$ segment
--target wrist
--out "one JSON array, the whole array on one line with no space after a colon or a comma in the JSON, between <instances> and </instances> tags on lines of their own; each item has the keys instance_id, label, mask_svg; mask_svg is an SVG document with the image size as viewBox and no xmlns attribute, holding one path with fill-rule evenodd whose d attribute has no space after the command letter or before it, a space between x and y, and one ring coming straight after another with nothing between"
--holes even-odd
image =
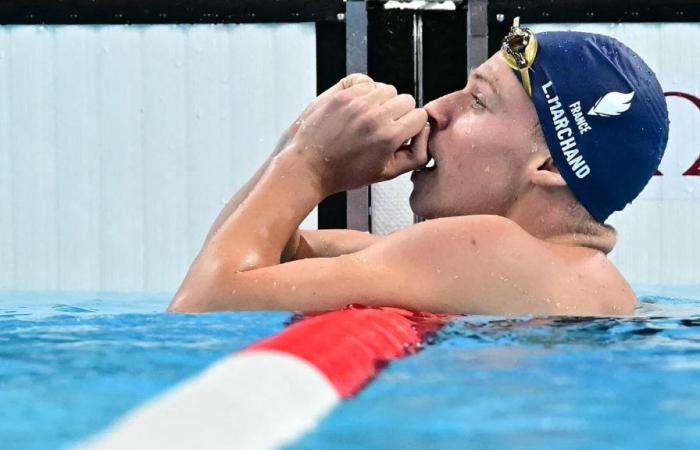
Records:
<instances>
[{"instance_id":1,"label":"wrist","mask_svg":"<svg viewBox=\"0 0 700 450\"><path fill-rule=\"evenodd\" d=\"M331 187L327 177L322 169L322 165L316 163L302 150L293 145L289 145L280 151L273 159L271 165L277 176L294 178L300 180L300 184L309 188L312 193L316 196L319 202L331 194L335 193Z\"/></svg>"}]
</instances>

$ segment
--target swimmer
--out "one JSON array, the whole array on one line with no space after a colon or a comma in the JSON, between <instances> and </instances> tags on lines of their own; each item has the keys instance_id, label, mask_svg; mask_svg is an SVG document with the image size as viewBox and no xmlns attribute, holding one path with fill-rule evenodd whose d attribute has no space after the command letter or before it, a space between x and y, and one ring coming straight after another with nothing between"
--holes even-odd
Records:
<instances>
[{"instance_id":1,"label":"swimmer","mask_svg":"<svg viewBox=\"0 0 700 450\"><path fill-rule=\"evenodd\" d=\"M332 310L357 302L369 306L393 306L428 312L505 315L535 314L545 315L610 316L633 314L636 304L635 293L607 256L616 243L616 231L605 223L611 213L621 210L639 194L657 168L667 143L669 120L663 93L654 74L633 51L609 36L571 32L532 33L515 22L498 53L469 74L466 86L416 109L414 98L362 74L351 74L316 98L285 132L272 155L245 186L232 197L213 224L205 242L170 305L169 311L190 312L233 310ZM407 172L412 172L411 209L428 220L384 236L349 230L298 230L299 224L326 196L390 179Z\"/></svg>"}]
</instances>

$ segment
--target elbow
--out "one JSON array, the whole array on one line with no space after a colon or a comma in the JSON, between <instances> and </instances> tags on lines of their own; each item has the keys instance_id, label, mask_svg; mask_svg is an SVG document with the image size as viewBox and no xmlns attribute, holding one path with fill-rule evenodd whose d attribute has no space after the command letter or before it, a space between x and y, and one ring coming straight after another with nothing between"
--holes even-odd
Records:
<instances>
[{"instance_id":1,"label":"elbow","mask_svg":"<svg viewBox=\"0 0 700 450\"><path fill-rule=\"evenodd\" d=\"M222 270L208 263L205 268L201 263L192 267L179 288L173 297L167 309L167 313L191 313L206 312L212 308L209 304L213 297L213 293L217 286L221 286L219 272Z\"/></svg>"},{"instance_id":2,"label":"elbow","mask_svg":"<svg viewBox=\"0 0 700 450\"><path fill-rule=\"evenodd\" d=\"M171 301L166 311L169 313L192 313L205 312L206 310L201 307L201 301L195 296L189 295L186 289L183 289L184 286L180 288Z\"/></svg>"},{"instance_id":3,"label":"elbow","mask_svg":"<svg viewBox=\"0 0 700 450\"><path fill-rule=\"evenodd\" d=\"M226 298L225 292L229 290L237 272L241 271L241 265L222 258L213 258L205 261L201 261L191 268L185 279L168 306L167 313L199 313L211 311L236 309L234 305L230 305ZM244 261L246 265L255 264L257 256L252 256Z\"/></svg>"}]
</instances>

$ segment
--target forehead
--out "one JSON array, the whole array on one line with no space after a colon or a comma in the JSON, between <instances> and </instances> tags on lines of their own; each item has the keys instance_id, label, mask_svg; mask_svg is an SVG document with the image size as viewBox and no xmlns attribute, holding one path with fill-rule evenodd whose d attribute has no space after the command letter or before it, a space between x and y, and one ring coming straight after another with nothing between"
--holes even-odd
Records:
<instances>
[{"instance_id":1,"label":"forehead","mask_svg":"<svg viewBox=\"0 0 700 450\"><path fill-rule=\"evenodd\" d=\"M505 90L510 91L519 88L524 91L518 79L509 66L505 62L498 51L474 71L481 74L482 74L492 80L499 90Z\"/></svg>"},{"instance_id":2,"label":"forehead","mask_svg":"<svg viewBox=\"0 0 700 450\"><path fill-rule=\"evenodd\" d=\"M475 71L491 79L496 88L498 94L504 104L517 109L523 108L535 108L531 100L527 95L520 81L513 71L505 62L498 52L493 55L485 62L478 67Z\"/></svg>"}]
</instances>

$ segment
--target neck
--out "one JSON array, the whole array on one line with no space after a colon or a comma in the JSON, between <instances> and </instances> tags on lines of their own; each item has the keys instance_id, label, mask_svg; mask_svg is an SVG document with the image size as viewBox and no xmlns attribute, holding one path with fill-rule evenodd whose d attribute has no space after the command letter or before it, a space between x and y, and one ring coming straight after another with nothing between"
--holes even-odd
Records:
<instances>
[{"instance_id":1,"label":"neck","mask_svg":"<svg viewBox=\"0 0 700 450\"><path fill-rule=\"evenodd\" d=\"M608 254L613 248L616 242L616 232L614 228L608 225L602 224L593 219L575 199L568 189L545 191L539 187L533 189L517 199L508 211L506 216L517 223L528 232L538 238L555 244L573 246L588 247Z\"/></svg>"}]
</instances>

